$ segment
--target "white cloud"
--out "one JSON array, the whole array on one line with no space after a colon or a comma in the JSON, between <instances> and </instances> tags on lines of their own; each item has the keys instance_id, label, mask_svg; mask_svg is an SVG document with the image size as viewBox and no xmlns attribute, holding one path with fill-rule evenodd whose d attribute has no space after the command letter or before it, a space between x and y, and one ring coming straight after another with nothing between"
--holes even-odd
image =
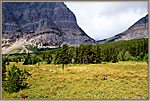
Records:
<instances>
[{"instance_id":1,"label":"white cloud","mask_svg":"<svg viewBox=\"0 0 150 101\"><path fill-rule=\"evenodd\" d=\"M118 1L112 2L90 2L77 2L71 1L73 2L65 2L65 3L67 6L75 15L76 16L78 25L85 31L88 35L96 40L100 40L103 39L108 38L124 31L141 18L145 16L148 12L148 3L146 2L139 1L133 2L127 1L129 2L116 2Z\"/></svg>"}]
</instances>

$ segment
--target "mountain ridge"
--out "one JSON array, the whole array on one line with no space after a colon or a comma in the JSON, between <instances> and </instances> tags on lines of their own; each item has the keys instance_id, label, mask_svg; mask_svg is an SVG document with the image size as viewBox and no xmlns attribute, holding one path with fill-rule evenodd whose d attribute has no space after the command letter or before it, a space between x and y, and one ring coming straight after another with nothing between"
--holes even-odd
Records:
<instances>
[{"instance_id":1,"label":"mountain ridge","mask_svg":"<svg viewBox=\"0 0 150 101\"><path fill-rule=\"evenodd\" d=\"M104 43L117 41L122 40L138 39L143 38L148 38L148 13L147 15L143 17L137 21L126 30L121 33L117 34L112 37L96 41L98 43L96 44L100 44Z\"/></svg>"},{"instance_id":2,"label":"mountain ridge","mask_svg":"<svg viewBox=\"0 0 150 101\"><path fill-rule=\"evenodd\" d=\"M91 44L93 45L122 40L126 40L142 38L147 38L148 36L148 14L144 17L140 19L131 26L128 29L121 33L115 35L115 36L101 40L96 41L88 35L78 26L76 17L75 16L73 12L62 2L22 2L24 3L18 2L3 2L2 5L2 14L3 12L2 19L2 48L6 48L10 46L12 44L16 42L21 42L25 44L25 45L30 44L38 48L57 48L63 46L61 45L65 43L71 46L78 46L81 44Z\"/></svg>"}]
</instances>

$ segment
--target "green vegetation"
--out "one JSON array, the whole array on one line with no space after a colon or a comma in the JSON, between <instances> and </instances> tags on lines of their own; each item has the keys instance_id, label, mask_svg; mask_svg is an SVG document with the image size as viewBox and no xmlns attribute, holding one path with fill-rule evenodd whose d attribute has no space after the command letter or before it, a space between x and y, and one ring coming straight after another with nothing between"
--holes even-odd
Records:
<instances>
[{"instance_id":1,"label":"green vegetation","mask_svg":"<svg viewBox=\"0 0 150 101\"><path fill-rule=\"evenodd\" d=\"M28 53L25 57L25 59L23 65L33 64L37 64L36 63L41 61L41 59L37 56L30 57L32 56ZM50 63L49 60L50 61L48 57L48 62L49 63ZM49 55L48 54L48 56L49 56Z\"/></svg>"},{"instance_id":2,"label":"green vegetation","mask_svg":"<svg viewBox=\"0 0 150 101\"><path fill-rule=\"evenodd\" d=\"M81 45L78 47L69 47L68 50L69 48L68 54L71 54L70 58L74 60L74 64L91 63L95 63L99 60L100 61L96 63L107 62L114 62L114 63L118 61L149 61L146 58L148 55L148 39L136 39L132 40L124 41L119 41L115 42L102 44L98 45ZM61 48L55 49L47 49L39 50L35 48L34 49L28 48L30 50L34 51L34 53L30 55L36 55L40 57L41 57L41 53L50 52L51 55L53 56L57 55L55 54L61 50ZM23 54L15 54L14 53L15 56L18 55L18 56ZM144 60L144 56L145 57L146 60ZM12 55L10 53L10 56L12 56ZM71 61L68 63L72 63ZM34 47L32 46L31 46L32 48Z\"/></svg>"},{"instance_id":3,"label":"green vegetation","mask_svg":"<svg viewBox=\"0 0 150 101\"><path fill-rule=\"evenodd\" d=\"M46 61L48 63L46 64L51 64L52 60L53 60L52 56L48 50L47 52L43 54L43 61Z\"/></svg>"},{"instance_id":4,"label":"green vegetation","mask_svg":"<svg viewBox=\"0 0 150 101\"><path fill-rule=\"evenodd\" d=\"M64 64L68 64L70 59L68 58L70 57L69 54L68 45L66 44L65 43L62 47L61 51L57 52L55 56L55 61L54 59L55 64L62 64L62 68L64 71Z\"/></svg>"},{"instance_id":5,"label":"green vegetation","mask_svg":"<svg viewBox=\"0 0 150 101\"><path fill-rule=\"evenodd\" d=\"M10 65L9 64L8 58L2 58L2 80L5 80L6 76L5 72L6 74L6 65Z\"/></svg>"},{"instance_id":6,"label":"green vegetation","mask_svg":"<svg viewBox=\"0 0 150 101\"><path fill-rule=\"evenodd\" d=\"M108 62L112 62L114 63L120 61L148 61L146 60L145 60L147 56L148 56L148 39L135 39L137 40L121 41L111 43L107 43L98 45L82 45L82 44L78 47L79 46L75 47L69 49L68 53L63 53L66 54L70 54L69 57L68 62L71 63L72 63L72 59L74 64L84 64L95 63ZM54 56L59 58L58 54L57 54ZM145 59L143 58L145 57Z\"/></svg>"},{"instance_id":7,"label":"green vegetation","mask_svg":"<svg viewBox=\"0 0 150 101\"><path fill-rule=\"evenodd\" d=\"M21 99L23 94L27 94L27 99L130 99L138 97L140 97L140 99L147 99L148 97L148 64L145 62L125 62L94 64L69 64L64 68L66 69L62 70L61 65L47 64L42 64L39 66L35 65L29 66L31 65L22 65L22 62L17 63L13 62L10 62L10 65L6 66L8 71L13 65L14 64L21 69L27 68L26 69L33 75L28 78L27 82L30 88L21 90L19 92L10 94L5 92L3 88L2 93L3 93L2 97L6 99L10 99L14 98L17 99Z\"/></svg>"},{"instance_id":8,"label":"green vegetation","mask_svg":"<svg viewBox=\"0 0 150 101\"><path fill-rule=\"evenodd\" d=\"M12 70L8 70L8 74L5 80L3 80L3 87L6 92L10 93L17 92L22 89L25 88L27 88L27 82L26 84L27 77L31 75L31 73L30 75L25 68L24 71L22 71L18 68L17 67L17 66L13 65L11 69Z\"/></svg>"},{"instance_id":9,"label":"green vegetation","mask_svg":"<svg viewBox=\"0 0 150 101\"><path fill-rule=\"evenodd\" d=\"M10 54L9 56L3 55L3 66L2 64L3 81L5 84L3 87L3 98L25 98L21 95L28 95L27 98L42 99L130 99L128 98L135 99L139 98L142 99L148 98L148 39L135 39L137 40L121 41L115 42L102 44L98 45L82 45L74 47L70 47L66 44L63 45L62 48L48 50L46 51L40 51L36 50L31 55L30 53L26 54ZM13 81L12 77L11 72L15 74L20 71L17 68L21 69L26 68L28 72L34 74L28 79L26 79L28 84L29 84L28 89L21 89L25 87L16 88L10 85L19 85L17 79L17 78ZM6 92L17 92L15 93L9 94ZM9 88L6 87L6 83L8 85ZM11 67L16 69L11 70ZM17 67L13 66L14 63ZM63 68L65 64L65 69ZM8 75L6 79L6 74ZM14 84L10 84L13 82Z\"/></svg>"}]
</instances>

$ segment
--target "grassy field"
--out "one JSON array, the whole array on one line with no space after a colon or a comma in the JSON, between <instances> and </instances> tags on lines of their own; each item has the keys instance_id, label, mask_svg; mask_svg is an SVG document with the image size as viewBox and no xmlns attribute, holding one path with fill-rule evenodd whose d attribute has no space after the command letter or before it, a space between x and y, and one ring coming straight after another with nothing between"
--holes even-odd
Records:
<instances>
[{"instance_id":1,"label":"grassy field","mask_svg":"<svg viewBox=\"0 0 150 101\"><path fill-rule=\"evenodd\" d=\"M65 70L64 71L61 69L61 65L50 65L42 64L38 67L37 65L22 65L22 63L17 63L11 62L9 66L7 66L7 71L14 64L18 66L21 69L26 68L32 75L33 76L29 77L28 82L30 87L27 89L22 90L16 93L9 94L2 90L2 98L7 99L14 99L12 98L18 99L22 99L21 96L25 94L27 94L27 99L147 99L148 97L148 64L145 62L124 62L100 64L93 64L69 65L65 66Z\"/></svg>"}]
</instances>

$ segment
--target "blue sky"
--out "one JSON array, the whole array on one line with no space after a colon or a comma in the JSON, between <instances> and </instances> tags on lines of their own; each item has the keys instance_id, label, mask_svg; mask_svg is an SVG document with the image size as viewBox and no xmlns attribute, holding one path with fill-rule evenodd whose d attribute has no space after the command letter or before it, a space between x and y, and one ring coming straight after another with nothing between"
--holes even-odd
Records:
<instances>
[{"instance_id":1,"label":"blue sky","mask_svg":"<svg viewBox=\"0 0 150 101\"><path fill-rule=\"evenodd\" d=\"M71 1L64 2L67 6L75 15L76 16L78 25L85 31L88 35L96 40L99 40L111 37L124 31L141 18L148 14L148 2L140 1L126 1L128 2L122 1L118 1L112 2L114 1L108 2L101 2L103 1L96 2L98 1L93 2L85 1L87 2L82 1L79 2Z\"/></svg>"}]
</instances>

